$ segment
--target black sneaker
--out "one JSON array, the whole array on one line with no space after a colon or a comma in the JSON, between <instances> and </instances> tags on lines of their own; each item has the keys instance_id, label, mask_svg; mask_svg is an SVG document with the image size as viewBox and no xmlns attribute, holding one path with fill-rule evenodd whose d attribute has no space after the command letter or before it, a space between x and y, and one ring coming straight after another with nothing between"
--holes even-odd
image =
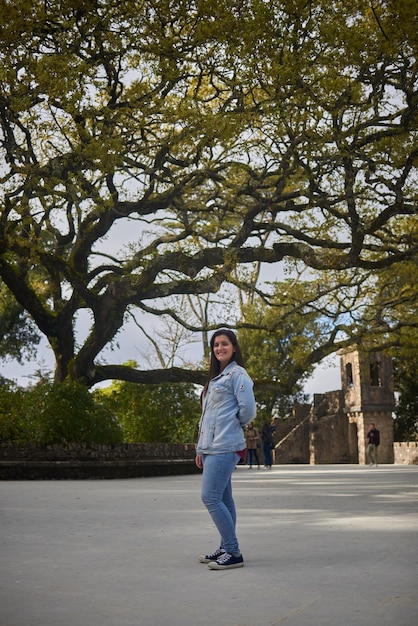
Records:
<instances>
[{"instance_id":1,"label":"black sneaker","mask_svg":"<svg viewBox=\"0 0 418 626\"><path fill-rule=\"evenodd\" d=\"M208 567L211 569L216 570L232 569L237 568L244 567L244 561L242 555L238 556L235 556L226 552L225 552L215 560L208 563Z\"/></svg>"},{"instance_id":2,"label":"black sneaker","mask_svg":"<svg viewBox=\"0 0 418 626\"><path fill-rule=\"evenodd\" d=\"M216 560L225 553L225 550L221 548L218 548L215 552L209 555L205 555L205 556L202 555L198 557L199 562L202 563L208 563Z\"/></svg>"}]
</instances>

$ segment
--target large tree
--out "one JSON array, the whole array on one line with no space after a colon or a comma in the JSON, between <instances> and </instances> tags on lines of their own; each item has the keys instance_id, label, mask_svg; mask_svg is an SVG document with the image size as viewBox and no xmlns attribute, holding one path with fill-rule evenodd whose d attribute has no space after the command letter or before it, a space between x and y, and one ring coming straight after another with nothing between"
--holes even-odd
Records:
<instances>
[{"instance_id":1,"label":"large tree","mask_svg":"<svg viewBox=\"0 0 418 626\"><path fill-rule=\"evenodd\" d=\"M293 273L305 272L312 280L320 272L310 305L333 321L326 336L312 347L311 363L366 333L382 332L381 320L360 324L356 304L367 299L376 271L417 257L417 235L406 226L416 213L417 110L417 32L413 1L270 0L215 1L209 0L49 0L1 0L0 22L0 98L1 154L0 279L48 340L56 358L55 380L79 379L89 386L108 378L140 382L202 381L203 373L182 368L150 370L100 362L100 353L119 332L128 314L144 311L156 316L170 315L180 324L191 326L172 305L171 297L218 293L224 285L255 291L268 302L262 283L251 284L243 267L263 263L282 271L285 262ZM116 250L109 247L115 232L125 225L129 245ZM92 320L86 337L77 336L77 318L86 311Z\"/></svg>"}]
</instances>

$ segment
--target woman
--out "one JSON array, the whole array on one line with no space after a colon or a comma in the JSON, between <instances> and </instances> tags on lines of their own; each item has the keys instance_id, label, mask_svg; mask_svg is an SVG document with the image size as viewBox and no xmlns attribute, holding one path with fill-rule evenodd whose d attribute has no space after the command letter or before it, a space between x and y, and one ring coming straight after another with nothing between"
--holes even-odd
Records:
<instances>
[{"instance_id":1,"label":"woman","mask_svg":"<svg viewBox=\"0 0 418 626\"><path fill-rule=\"evenodd\" d=\"M203 470L201 498L220 534L220 547L212 554L198 557L200 562L207 563L210 569L221 570L243 567L244 563L236 535L236 512L232 494L231 476L237 464L245 459L245 440L242 428L255 417L256 409L252 381L244 368L242 356L235 334L227 329L220 329L213 334L210 341L211 353L209 376L202 393L202 414L199 426L199 438L197 446L196 465Z\"/></svg>"},{"instance_id":2,"label":"woman","mask_svg":"<svg viewBox=\"0 0 418 626\"><path fill-rule=\"evenodd\" d=\"M254 426L253 422L250 422L247 429L246 434L246 440L248 455L248 463L250 470L252 467L253 461L257 463L259 469L260 467L260 463L258 454L259 438L258 429Z\"/></svg>"}]
</instances>

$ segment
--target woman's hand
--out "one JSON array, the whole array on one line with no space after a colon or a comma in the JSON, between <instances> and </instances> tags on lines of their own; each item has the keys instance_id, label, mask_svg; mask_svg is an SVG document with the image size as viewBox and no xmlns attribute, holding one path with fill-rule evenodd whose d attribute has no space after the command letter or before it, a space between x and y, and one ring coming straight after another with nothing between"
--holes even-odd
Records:
<instances>
[{"instance_id":1,"label":"woman's hand","mask_svg":"<svg viewBox=\"0 0 418 626\"><path fill-rule=\"evenodd\" d=\"M202 456L199 454L197 454L195 458L195 462L196 466L200 469L204 469L203 468Z\"/></svg>"}]
</instances>

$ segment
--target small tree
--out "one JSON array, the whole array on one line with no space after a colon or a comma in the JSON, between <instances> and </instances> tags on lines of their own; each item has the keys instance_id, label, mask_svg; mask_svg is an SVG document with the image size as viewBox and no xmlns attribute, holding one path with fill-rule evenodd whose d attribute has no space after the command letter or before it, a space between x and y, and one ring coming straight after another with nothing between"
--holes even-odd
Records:
<instances>
[{"instance_id":1,"label":"small tree","mask_svg":"<svg viewBox=\"0 0 418 626\"><path fill-rule=\"evenodd\" d=\"M326 326L319 313L309 306L312 291L316 288L311 284L288 281L274 284L268 303L258 297L254 297L252 304L243 307L246 330L240 330L239 336L247 368L254 380L272 381L270 386L263 384L256 392L259 419L270 421L272 417L284 417L288 415L295 401L303 401L303 383L313 370L313 365L310 358L317 344L321 339ZM294 312L295 302L299 305L298 313Z\"/></svg>"},{"instance_id":2,"label":"small tree","mask_svg":"<svg viewBox=\"0 0 418 626\"><path fill-rule=\"evenodd\" d=\"M394 376L395 390L399 395L399 399L395 410L394 431L394 437L395 441L418 441L418 435L418 333L410 330L406 336L402 332L403 340L403 345L393 350L394 355Z\"/></svg>"},{"instance_id":3,"label":"small tree","mask_svg":"<svg viewBox=\"0 0 418 626\"><path fill-rule=\"evenodd\" d=\"M417 377L418 367L418 361L415 356L414 365L414 371L408 371L400 364L396 374L397 381L397 385L400 395L398 404L395 411L396 417L394 421L394 441L418 441L418 381Z\"/></svg>"},{"instance_id":4,"label":"small tree","mask_svg":"<svg viewBox=\"0 0 418 626\"><path fill-rule=\"evenodd\" d=\"M386 343L389 354L393 357L394 371L394 388L399 396L394 424L394 436L396 441L414 440L418 438L418 316L416 303L418 295L418 262L415 258L401 264L394 264L391 270L383 270L376 276L374 294L371 304L367 312L365 322L375 326L380 325L382 341ZM418 231L417 220L409 220L408 235L412 235Z\"/></svg>"}]
</instances>

